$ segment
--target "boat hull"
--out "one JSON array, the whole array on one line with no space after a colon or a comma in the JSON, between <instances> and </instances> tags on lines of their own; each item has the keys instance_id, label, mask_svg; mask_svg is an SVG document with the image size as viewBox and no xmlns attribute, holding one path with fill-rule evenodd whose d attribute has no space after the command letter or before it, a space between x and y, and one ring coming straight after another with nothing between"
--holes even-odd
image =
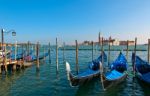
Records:
<instances>
[{"instance_id":1,"label":"boat hull","mask_svg":"<svg viewBox=\"0 0 150 96\"><path fill-rule=\"evenodd\" d=\"M143 83L145 83L145 84L150 86L150 67L149 63L143 60L138 56L135 56L134 52L132 55L132 62L134 67L135 65L135 70L134 70L136 74L137 79Z\"/></svg>"},{"instance_id":2,"label":"boat hull","mask_svg":"<svg viewBox=\"0 0 150 96\"><path fill-rule=\"evenodd\" d=\"M104 62L107 60L107 57L105 53L104 52L102 56L102 53L99 57L88 64L89 65L86 70L83 70L85 71L78 73L80 74L74 75L71 73L70 65L67 61L66 64L66 69L69 82L70 80L70 85L73 86L79 86L85 84L85 83L90 81L94 78L100 76L100 68L99 70L100 67L99 66L103 58Z\"/></svg>"},{"instance_id":3,"label":"boat hull","mask_svg":"<svg viewBox=\"0 0 150 96\"><path fill-rule=\"evenodd\" d=\"M120 52L119 56L118 57L111 65L111 71L110 71L105 74L101 74L101 81L103 89L106 90L113 86L114 86L124 81L127 77L127 72L126 74L127 66L127 61L124 55ZM102 67L101 69L103 69Z\"/></svg>"},{"instance_id":4,"label":"boat hull","mask_svg":"<svg viewBox=\"0 0 150 96\"><path fill-rule=\"evenodd\" d=\"M76 86L85 84L90 81L94 78L101 76L100 75L100 73L93 74L89 76L83 77L79 77L81 78L73 76L70 72L69 74L69 79L71 87L72 86Z\"/></svg>"},{"instance_id":5,"label":"boat hull","mask_svg":"<svg viewBox=\"0 0 150 96\"><path fill-rule=\"evenodd\" d=\"M136 75L136 77L138 80L139 81L144 84L150 86L150 82L146 81L142 79L142 75L138 75L140 74L139 71Z\"/></svg>"},{"instance_id":6,"label":"boat hull","mask_svg":"<svg viewBox=\"0 0 150 96\"><path fill-rule=\"evenodd\" d=\"M113 80L108 80L104 75L103 78L104 80L100 82L103 82L103 85L105 86L103 86L105 90L110 88L111 87L112 87L124 81L125 81L126 77L127 79L127 74L126 74L121 77L117 79Z\"/></svg>"}]
</instances>

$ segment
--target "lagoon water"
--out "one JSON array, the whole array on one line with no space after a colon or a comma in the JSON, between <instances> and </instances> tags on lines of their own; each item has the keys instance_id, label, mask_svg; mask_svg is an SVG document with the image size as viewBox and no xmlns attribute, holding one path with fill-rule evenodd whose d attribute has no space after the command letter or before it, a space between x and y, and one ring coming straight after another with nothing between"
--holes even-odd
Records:
<instances>
[{"instance_id":1,"label":"lagoon water","mask_svg":"<svg viewBox=\"0 0 150 96\"><path fill-rule=\"evenodd\" d=\"M128 78L122 83L118 85L113 87L107 91L103 91L99 78L96 78L84 85L77 87L71 87L67 78L66 72L65 65L63 62L63 51L59 49L59 70L57 73L56 68L55 48L51 52L51 64L49 61L49 57L47 57L45 61L41 61L40 64L40 71L38 72L36 71L36 67L35 63L32 67L27 68L24 70L19 71L11 73L9 73L6 75L0 75L0 96L150 96L149 88L150 90L150 88L145 85L141 84L142 83L137 81L139 80L133 80L131 72L132 71L131 64L131 50L129 53L129 61L128 59L129 65L128 71L129 75ZM82 71L87 68L88 64L91 60L92 58L91 54L92 54L91 50L79 50L79 63L80 69L78 70ZM75 74L75 50L66 50L65 53L65 58L71 65L71 69ZM111 51L111 58L110 62L111 62L116 59L120 51ZM147 60L147 51L138 51L137 54L145 60ZM98 57L100 53L98 50L94 50L94 58ZM122 53L126 54L126 50ZM146 47L142 48L145 49ZM108 51L105 52L108 53Z\"/></svg>"}]
</instances>

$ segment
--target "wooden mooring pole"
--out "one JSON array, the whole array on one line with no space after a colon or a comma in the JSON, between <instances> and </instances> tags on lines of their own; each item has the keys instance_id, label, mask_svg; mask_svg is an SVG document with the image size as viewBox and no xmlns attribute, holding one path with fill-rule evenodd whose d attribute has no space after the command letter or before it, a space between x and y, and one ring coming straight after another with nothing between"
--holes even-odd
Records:
<instances>
[{"instance_id":1,"label":"wooden mooring pole","mask_svg":"<svg viewBox=\"0 0 150 96\"><path fill-rule=\"evenodd\" d=\"M5 71L5 75L7 71L7 55L6 50L7 52L6 47L5 45L4 49L4 53L5 51L4 56L4 61Z\"/></svg>"},{"instance_id":2,"label":"wooden mooring pole","mask_svg":"<svg viewBox=\"0 0 150 96\"><path fill-rule=\"evenodd\" d=\"M63 62L65 62L65 41L63 44Z\"/></svg>"},{"instance_id":3,"label":"wooden mooring pole","mask_svg":"<svg viewBox=\"0 0 150 96\"><path fill-rule=\"evenodd\" d=\"M1 37L2 35L1 39L2 38L1 42L2 44L1 43L2 56L5 56L4 53L3 49L4 51L4 43L3 45L4 41L4 33L2 28L1 32ZM2 60L3 64L1 65L2 73L5 73L5 63L4 65L5 61L4 58L6 57L3 57Z\"/></svg>"},{"instance_id":4,"label":"wooden mooring pole","mask_svg":"<svg viewBox=\"0 0 150 96\"><path fill-rule=\"evenodd\" d=\"M93 40L92 42L92 60L93 62L93 57L94 45Z\"/></svg>"},{"instance_id":5,"label":"wooden mooring pole","mask_svg":"<svg viewBox=\"0 0 150 96\"><path fill-rule=\"evenodd\" d=\"M15 41L15 61L17 57L16 58L17 54L17 41Z\"/></svg>"},{"instance_id":6,"label":"wooden mooring pole","mask_svg":"<svg viewBox=\"0 0 150 96\"><path fill-rule=\"evenodd\" d=\"M2 72L2 65L0 65L0 75Z\"/></svg>"},{"instance_id":7,"label":"wooden mooring pole","mask_svg":"<svg viewBox=\"0 0 150 96\"><path fill-rule=\"evenodd\" d=\"M58 73L58 42L56 37L56 69Z\"/></svg>"},{"instance_id":8,"label":"wooden mooring pole","mask_svg":"<svg viewBox=\"0 0 150 96\"><path fill-rule=\"evenodd\" d=\"M148 39L148 63L150 63L150 39Z\"/></svg>"},{"instance_id":9,"label":"wooden mooring pole","mask_svg":"<svg viewBox=\"0 0 150 96\"><path fill-rule=\"evenodd\" d=\"M30 41L28 41L27 44L27 55L29 55L30 47Z\"/></svg>"},{"instance_id":10,"label":"wooden mooring pole","mask_svg":"<svg viewBox=\"0 0 150 96\"><path fill-rule=\"evenodd\" d=\"M78 75L79 71L78 60L78 44L77 40L75 41L76 45L76 72Z\"/></svg>"},{"instance_id":11,"label":"wooden mooring pole","mask_svg":"<svg viewBox=\"0 0 150 96\"><path fill-rule=\"evenodd\" d=\"M17 67L17 64L15 63L12 65L12 71L16 71ZM16 60L16 40L14 45L15 51L15 62L18 62ZM11 59L11 58L10 57L10 59Z\"/></svg>"},{"instance_id":12,"label":"wooden mooring pole","mask_svg":"<svg viewBox=\"0 0 150 96\"><path fill-rule=\"evenodd\" d=\"M43 51L44 59L44 63L46 61L45 50L45 46L43 44Z\"/></svg>"},{"instance_id":13,"label":"wooden mooring pole","mask_svg":"<svg viewBox=\"0 0 150 96\"><path fill-rule=\"evenodd\" d=\"M110 47L111 37L109 37L109 44L108 48L109 46L108 51L108 66L110 66Z\"/></svg>"},{"instance_id":14,"label":"wooden mooring pole","mask_svg":"<svg viewBox=\"0 0 150 96\"><path fill-rule=\"evenodd\" d=\"M18 41L16 44L16 55L19 54L19 50ZM17 57L16 56L16 58L17 58Z\"/></svg>"},{"instance_id":15,"label":"wooden mooring pole","mask_svg":"<svg viewBox=\"0 0 150 96\"><path fill-rule=\"evenodd\" d=\"M127 40L127 44L126 55L127 63L128 61L128 57L129 45L129 40Z\"/></svg>"},{"instance_id":16,"label":"wooden mooring pole","mask_svg":"<svg viewBox=\"0 0 150 96\"><path fill-rule=\"evenodd\" d=\"M27 52L28 47L27 49L27 44L28 43L24 44L25 48L25 55L26 57L28 53ZM35 51L35 55L36 57L36 53Z\"/></svg>"},{"instance_id":17,"label":"wooden mooring pole","mask_svg":"<svg viewBox=\"0 0 150 96\"><path fill-rule=\"evenodd\" d=\"M104 70L105 73L106 69L105 71L104 60L104 52L103 45L104 41L103 43L103 38L102 36L102 41L101 48L102 46L101 50L102 58L102 63Z\"/></svg>"},{"instance_id":18,"label":"wooden mooring pole","mask_svg":"<svg viewBox=\"0 0 150 96\"><path fill-rule=\"evenodd\" d=\"M50 41L49 44L49 61L51 64L51 52Z\"/></svg>"},{"instance_id":19,"label":"wooden mooring pole","mask_svg":"<svg viewBox=\"0 0 150 96\"><path fill-rule=\"evenodd\" d=\"M22 43L22 54L23 52L22 57L23 57L22 60L23 64L22 62L22 69L24 69L24 63L25 57L24 59L25 55L24 57L24 51L23 47L24 47Z\"/></svg>"},{"instance_id":20,"label":"wooden mooring pole","mask_svg":"<svg viewBox=\"0 0 150 96\"><path fill-rule=\"evenodd\" d=\"M37 52L36 54L37 50L36 52L37 48L37 44L35 42L34 47L35 51L34 52L36 57Z\"/></svg>"},{"instance_id":21,"label":"wooden mooring pole","mask_svg":"<svg viewBox=\"0 0 150 96\"><path fill-rule=\"evenodd\" d=\"M36 52L37 62L36 71L39 71L39 66L40 68L39 61L39 42L37 42L36 48Z\"/></svg>"},{"instance_id":22,"label":"wooden mooring pole","mask_svg":"<svg viewBox=\"0 0 150 96\"><path fill-rule=\"evenodd\" d=\"M136 52L137 42L137 38L136 36L135 41L134 54L135 55L134 57L133 68L133 72L135 78L135 71L136 73L135 68L136 56Z\"/></svg>"}]
</instances>

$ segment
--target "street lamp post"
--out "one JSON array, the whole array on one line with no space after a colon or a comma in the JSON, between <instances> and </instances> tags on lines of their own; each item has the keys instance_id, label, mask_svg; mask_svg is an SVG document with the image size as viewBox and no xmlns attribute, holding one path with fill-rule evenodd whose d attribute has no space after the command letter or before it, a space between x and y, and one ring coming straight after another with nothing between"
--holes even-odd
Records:
<instances>
[{"instance_id":1,"label":"street lamp post","mask_svg":"<svg viewBox=\"0 0 150 96\"><path fill-rule=\"evenodd\" d=\"M3 60L3 72L4 70L6 74L6 72L4 62L5 62L4 59L6 54L3 53L4 51L5 53L5 48L3 48L4 46L4 33L8 33L7 34L11 32L12 32L12 36L16 36L16 32L14 30L4 31L2 28L1 30L1 40L2 38L1 43L1 48L2 52ZM6 46L6 45L5 44L5 46Z\"/></svg>"},{"instance_id":2,"label":"street lamp post","mask_svg":"<svg viewBox=\"0 0 150 96\"><path fill-rule=\"evenodd\" d=\"M3 50L3 46L4 38L4 33L2 28L1 33L2 38L1 43L1 51L2 49ZM3 51L2 51L2 52L3 52Z\"/></svg>"},{"instance_id":3,"label":"street lamp post","mask_svg":"<svg viewBox=\"0 0 150 96\"><path fill-rule=\"evenodd\" d=\"M15 39L15 60L16 62L16 58L17 50L17 41Z\"/></svg>"},{"instance_id":4,"label":"street lamp post","mask_svg":"<svg viewBox=\"0 0 150 96\"><path fill-rule=\"evenodd\" d=\"M4 47L3 43L4 45L4 33L8 33L7 34L11 32L12 32L12 36L16 36L16 32L14 30L4 31L4 29L1 29L1 39L2 37L1 44L1 50L3 50L3 45Z\"/></svg>"}]
</instances>

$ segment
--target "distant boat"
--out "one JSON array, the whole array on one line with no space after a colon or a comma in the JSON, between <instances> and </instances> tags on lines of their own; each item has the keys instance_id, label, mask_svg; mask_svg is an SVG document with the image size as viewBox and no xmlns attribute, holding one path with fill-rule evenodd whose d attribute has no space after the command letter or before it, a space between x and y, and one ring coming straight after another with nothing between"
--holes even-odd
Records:
<instances>
[{"instance_id":1,"label":"distant boat","mask_svg":"<svg viewBox=\"0 0 150 96\"><path fill-rule=\"evenodd\" d=\"M141 82L142 80L144 84L145 83L149 85L150 85L150 67L149 63L143 60L138 56L135 56L134 52L132 55L132 63L136 65L135 66L136 76ZM135 61L135 63L133 62ZM135 57L135 60L134 59Z\"/></svg>"},{"instance_id":2,"label":"distant boat","mask_svg":"<svg viewBox=\"0 0 150 96\"><path fill-rule=\"evenodd\" d=\"M96 59L94 60L89 64L88 69L87 69L83 72L81 72L77 75L73 75L71 72L70 65L67 61L66 64L66 68L68 76L68 78L70 82L71 86L75 86L82 85L85 81L89 81L90 80L94 77L99 76L100 72L99 68L101 67L99 67L101 60L102 62L102 55L101 55ZM105 51L103 56L105 56L103 58L105 63L107 61L107 57L105 53Z\"/></svg>"},{"instance_id":3,"label":"distant boat","mask_svg":"<svg viewBox=\"0 0 150 96\"><path fill-rule=\"evenodd\" d=\"M106 90L111 87L118 84L119 83L123 81L127 78L127 71L126 73L127 67L127 61L125 57L122 53L121 51L117 59L111 64L111 69L110 67L111 71L107 72L106 74L102 74L104 72L102 71L101 71L101 81L103 89ZM102 68L99 70L102 70L103 70L102 65L100 67Z\"/></svg>"}]
</instances>

